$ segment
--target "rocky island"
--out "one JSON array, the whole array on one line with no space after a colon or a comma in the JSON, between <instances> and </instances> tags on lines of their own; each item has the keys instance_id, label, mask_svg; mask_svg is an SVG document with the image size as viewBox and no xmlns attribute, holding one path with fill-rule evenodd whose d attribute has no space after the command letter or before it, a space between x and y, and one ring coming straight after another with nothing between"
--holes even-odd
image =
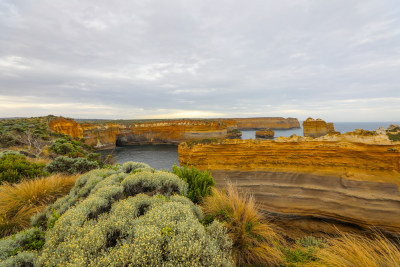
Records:
<instances>
[{"instance_id":1,"label":"rocky island","mask_svg":"<svg viewBox=\"0 0 400 267\"><path fill-rule=\"evenodd\" d=\"M264 130L260 130L256 131L255 136L258 138L273 138L275 133L273 130L269 129L262 129Z\"/></svg>"}]
</instances>

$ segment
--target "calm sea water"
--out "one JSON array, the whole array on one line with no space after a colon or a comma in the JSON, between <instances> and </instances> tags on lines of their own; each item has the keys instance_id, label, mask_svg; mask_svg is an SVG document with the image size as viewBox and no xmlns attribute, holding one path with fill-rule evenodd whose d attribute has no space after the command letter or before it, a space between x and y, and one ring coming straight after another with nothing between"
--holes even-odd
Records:
<instances>
[{"instance_id":1,"label":"calm sea water","mask_svg":"<svg viewBox=\"0 0 400 267\"><path fill-rule=\"evenodd\" d=\"M165 169L170 170L174 163L179 165L177 146L173 145L141 145L137 146L131 146L117 147L113 150L102 151L102 154L113 154L119 164L129 161L133 161L144 162L156 169ZM374 130L382 126L386 128L391 124L400 124L400 122L334 122L335 130L343 133L353 131L356 129ZM288 137L294 134L301 136L304 134L301 128L300 129L280 130L275 130L275 137L283 136ZM242 139L255 139L255 130L250 131L242 131Z\"/></svg>"},{"instance_id":2,"label":"calm sea water","mask_svg":"<svg viewBox=\"0 0 400 267\"><path fill-rule=\"evenodd\" d=\"M137 145L133 146L129 146L117 147L113 150L109 150L101 151L101 154L107 155L108 154L112 154L116 159L117 163L122 164L125 162L130 161L143 162L148 164L152 167L159 170L164 169L170 170L174 164L180 165L179 164L177 146L175 145Z\"/></svg>"}]
</instances>

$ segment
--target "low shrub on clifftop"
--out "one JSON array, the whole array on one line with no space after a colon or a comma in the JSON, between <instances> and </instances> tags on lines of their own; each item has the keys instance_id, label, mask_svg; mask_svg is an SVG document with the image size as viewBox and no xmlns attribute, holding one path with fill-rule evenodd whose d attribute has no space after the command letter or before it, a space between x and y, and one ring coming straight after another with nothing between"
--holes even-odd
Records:
<instances>
[{"instance_id":1,"label":"low shrub on clifftop","mask_svg":"<svg viewBox=\"0 0 400 267\"><path fill-rule=\"evenodd\" d=\"M25 157L21 155L17 154L5 154L0 157L0 184L4 182L15 183L19 182L23 178L29 179L40 176L47 176L50 174L44 170L45 164L38 163L34 163L27 161Z\"/></svg>"},{"instance_id":2,"label":"low shrub on clifftop","mask_svg":"<svg viewBox=\"0 0 400 267\"><path fill-rule=\"evenodd\" d=\"M99 165L97 161L92 161L88 159L84 158L73 158L62 156L58 156L55 160L51 162L46 166L45 170L51 173L57 173L55 172L71 174L79 173L83 173L99 167Z\"/></svg>"},{"instance_id":3,"label":"low shrub on clifftop","mask_svg":"<svg viewBox=\"0 0 400 267\"><path fill-rule=\"evenodd\" d=\"M231 255L231 241L222 224L216 221L207 226L199 223L203 216L201 210L186 197L188 186L182 179L169 172L153 170L145 164L126 163L122 166L111 169L93 170L81 176L69 194L47 207L45 211L32 217L32 224L45 232L44 246L34 250L27 250L23 248L25 241L13 242L11 237L0 241L0 255L7 255L0 258L0 266L13 266L21 261L30 266L55 266L62 265L85 266L233 266ZM17 238L26 240L25 235L21 234Z\"/></svg>"},{"instance_id":4,"label":"low shrub on clifftop","mask_svg":"<svg viewBox=\"0 0 400 267\"><path fill-rule=\"evenodd\" d=\"M201 199L211 193L211 189L215 184L215 182L210 173L211 172L205 171L203 172L192 167L191 168L187 167L178 167L175 163L172 169L173 173L188 183L189 187L188 198L192 200L195 203L200 203Z\"/></svg>"}]
</instances>

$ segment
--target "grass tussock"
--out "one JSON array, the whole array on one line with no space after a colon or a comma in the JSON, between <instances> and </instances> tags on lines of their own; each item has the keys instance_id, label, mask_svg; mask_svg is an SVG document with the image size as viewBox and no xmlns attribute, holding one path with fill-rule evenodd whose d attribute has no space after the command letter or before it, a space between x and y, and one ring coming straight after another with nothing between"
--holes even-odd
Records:
<instances>
[{"instance_id":1,"label":"grass tussock","mask_svg":"<svg viewBox=\"0 0 400 267\"><path fill-rule=\"evenodd\" d=\"M58 198L67 194L74 185L78 177L77 175L70 175L72 176L58 174L45 178L36 178L29 180L24 180L17 184L3 183L0 187L0 238L9 235L26 228L30 227L30 217L36 213L44 209L44 207Z\"/></svg>"},{"instance_id":2,"label":"grass tussock","mask_svg":"<svg viewBox=\"0 0 400 267\"><path fill-rule=\"evenodd\" d=\"M371 239L364 236L348 233L341 233L341 237L328 239L328 246L317 254L322 263L330 266L368 267L393 266L400 266L400 245L393 242L388 239L380 233L376 233Z\"/></svg>"},{"instance_id":3,"label":"grass tussock","mask_svg":"<svg viewBox=\"0 0 400 267\"><path fill-rule=\"evenodd\" d=\"M278 249L282 242L281 237L273 230L272 226L265 221L259 212L253 197L247 194L240 194L235 186L229 183L225 191L212 188L212 195L208 196L203 199L202 207L207 220L211 220L216 219L224 223L228 230L228 234L233 241L233 256L238 266L256 265L271 266L275 266L281 263L282 259L282 252Z\"/></svg>"},{"instance_id":4,"label":"grass tussock","mask_svg":"<svg viewBox=\"0 0 400 267\"><path fill-rule=\"evenodd\" d=\"M25 159L29 162L37 164L41 164L46 165L51 162L51 160L47 158L41 158L43 157L39 158L40 157L34 158L28 157Z\"/></svg>"}]
</instances>

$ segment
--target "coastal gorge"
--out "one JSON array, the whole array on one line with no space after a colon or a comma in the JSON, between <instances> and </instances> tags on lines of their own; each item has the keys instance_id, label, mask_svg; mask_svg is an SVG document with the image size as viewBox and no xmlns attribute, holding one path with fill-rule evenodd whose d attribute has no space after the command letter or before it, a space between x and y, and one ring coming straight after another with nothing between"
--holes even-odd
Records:
<instances>
[{"instance_id":1,"label":"coastal gorge","mask_svg":"<svg viewBox=\"0 0 400 267\"><path fill-rule=\"evenodd\" d=\"M97 149L110 149L116 146L148 144L178 144L185 141L209 139L222 139L226 138L232 133L239 130L271 128L269 129L283 129L300 128L299 120L292 118L283 118L279 117L224 119L215 119L193 120L188 119L174 120L165 120L149 121L130 123L122 121L122 123L106 122L108 123L98 123L94 122L90 123L85 122L79 123L72 119L68 119L60 117L53 120L49 123L50 128L56 132L70 135L73 138L84 138L86 144L90 145Z\"/></svg>"},{"instance_id":2,"label":"coastal gorge","mask_svg":"<svg viewBox=\"0 0 400 267\"><path fill-rule=\"evenodd\" d=\"M300 128L299 120L291 118L259 118L237 119L171 120L146 121L130 123L124 122L115 123L88 122L78 122L71 119L57 118L48 123L53 131L69 135L74 138L83 138L87 144L99 149L105 149L128 145L155 144L178 144L179 162L181 166L191 165L198 169L211 171L218 187L225 187L228 181L235 183L240 190L250 192L254 195L262 211L267 214L275 213L279 216L298 216L302 219L307 218L318 218L338 221L368 228L373 226L392 232L400 232L400 143L389 139L384 130L380 133L360 130L343 134L336 131L333 124L322 120L309 118L303 122L304 136L279 137L273 140L251 140L230 139L242 130L257 129L283 129Z\"/></svg>"}]
</instances>

